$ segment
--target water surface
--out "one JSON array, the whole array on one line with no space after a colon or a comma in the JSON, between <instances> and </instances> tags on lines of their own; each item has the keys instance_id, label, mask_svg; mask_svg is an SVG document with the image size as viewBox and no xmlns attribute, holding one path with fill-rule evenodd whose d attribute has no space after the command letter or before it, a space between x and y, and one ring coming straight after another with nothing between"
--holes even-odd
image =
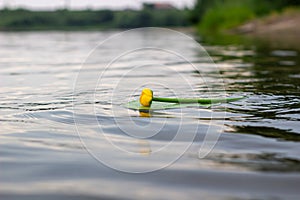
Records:
<instances>
[{"instance_id":1,"label":"water surface","mask_svg":"<svg viewBox=\"0 0 300 200\"><path fill-rule=\"evenodd\" d=\"M117 33L117 31L104 31L102 32L20 32L0 33L0 81L1 85L0 108L1 137L0 142L0 196L9 199L95 199L99 198L124 199L295 199L299 196L300 173L300 123L300 68L299 51L291 49L272 48L255 43L250 46L236 45L228 45L224 46L204 44L205 48L213 58L219 71L212 69L211 65L195 47L186 45L185 41L176 41L176 45L203 71L209 83L204 84L202 76L183 62L169 55L163 56L155 51L147 58L151 61L155 60L162 65L149 65L147 70L142 69L130 73L133 68L144 61L145 52L139 52L119 60L112 70L108 70L94 91L89 87L90 77L96 76L105 69L105 59L113 55L114 50L109 46L102 50L102 56L87 61L81 73L87 76L81 79L81 87L74 92L74 86L79 70L93 48L101 41ZM244 95L248 97L240 101L207 107L177 109L151 113L150 116L126 109L121 105L128 100L138 98L141 87L137 83L150 81L155 82L164 81L170 83L172 89L182 96L189 96L192 87L193 95L204 97L208 96L207 84L220 83L220 76L227 95ZM83 139L120 167L134 171L144 167L166 166L162 169L149 173L135 174L120 172L108 167L95 159L86 149L78 135L75 122L79 127ZM172 45L174 41L165 39L166 35L158 34L154 36L145 32L138 32L120 45L120 50L128 44L148 43L154 40L163 47ZM213 150L203 160L197 156L208 127L213 132L222 132ZM97 138L101 132L126 150L137 154L142 158L142 162L134 157L113 156L111 146ZM174 146L153 159L148 159L153 153L173 140L180 124L186 134L175 141ZM160 95L173 96L173 91L158 84L151 84L152 88ZM135 134L136 127L145 126L148 131L141 131L138 140L124 133L120 126ZM122 80L112 102L109 94L115 84L125 72L129 72ZM189 78L191 87L187 87L173 70ZM173 165L166 165L167 158L181 156ZM160 133L148 138L152 129L158 129L163 126ZM220 91L217 87L211 87L216 89L210 92L217 97ZM181 157L182 147L188 147ZM196 134L191 146L189 141ZM90 102L90 96L96 97Z\"/></svg>"}]
</instances>

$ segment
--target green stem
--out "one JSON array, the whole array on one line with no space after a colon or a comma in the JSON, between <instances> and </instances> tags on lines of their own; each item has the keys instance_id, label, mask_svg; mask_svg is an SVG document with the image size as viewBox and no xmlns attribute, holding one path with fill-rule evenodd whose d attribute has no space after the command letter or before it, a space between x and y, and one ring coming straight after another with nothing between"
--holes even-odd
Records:
<instances>
[{"instance_id":1,"label":"green stem","mask_svg":"<svg viewBox=\"0 0 300 200\"><path fill-rule=\"evenodd\" d=\"M153 97L153 101L163 102L178 103L182 103L180 104L187 103L193 103L206 104L217 103L230 102L239 100L244 98L245 97L227 98L202 98L198 99L186 98L171 98L157 97Z\"/></svg>"}]
</instances>

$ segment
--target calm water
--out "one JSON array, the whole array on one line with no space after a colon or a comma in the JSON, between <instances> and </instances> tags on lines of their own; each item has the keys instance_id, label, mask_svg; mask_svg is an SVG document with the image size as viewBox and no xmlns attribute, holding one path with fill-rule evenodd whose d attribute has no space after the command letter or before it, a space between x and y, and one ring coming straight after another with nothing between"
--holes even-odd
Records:
<instances>
[{"instance_id":1,"label":"calm water","mask_svg":"<svg viewBox=\"0 0 300 200\"><path fill-rule=\"evenodd\" d=\"M246 47L242 45L214 46L203 44L215 62L218 72L195 46L183 40L178 40L161 32L153 33L142 31L124 37L122 41L114 40L111 45L103 45L90 54L91 50L101 41L117 33L117 31L105 32L36 32L0 33L0 81L1 85L0 108L1 137L0 142L0 199L95 199L99 198L128 199L298 199L300 180L300 65L299 52L291 49L269 48L258 43ZM143 86L149 86L160 96L174 96L174 91L181 96L219 96L225 94L227 96L244 95L248 97L240 101L208 107L176 109L149 113L141 113L124 108L123 104L132 99L137 99ZM162 48L177 48L191 61L197 65L198 72L176 56L152 49L135 52L120 58L106 71L107 62L116 56L115 51L124 52L128 46L151 45L156 42ZM212 151L204 158L199 158L198 154L206 133L219 134L218 140ZM157 171L137 174L121 172L112 168L130 172ZM174 140L179 128L183 134ZM121 155L114 151L118 148L123 149ZM107 138L116 146L110 145ZM94 83L95 77L101 77Z\"/></svg>"}]
</instances>

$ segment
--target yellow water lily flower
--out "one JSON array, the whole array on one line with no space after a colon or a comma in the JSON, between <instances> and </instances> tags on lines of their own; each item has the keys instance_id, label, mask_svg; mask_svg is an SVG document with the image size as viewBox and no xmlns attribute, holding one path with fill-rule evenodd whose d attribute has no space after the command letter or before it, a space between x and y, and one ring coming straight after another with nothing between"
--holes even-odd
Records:
<instances>
[{"instance_id":1,"label":"yellow water lily flower","mask_svg":"<svg viewBox=\"0 0 300 200\"><path fill-rule=\"evenodd\" d=\"M144 88L142 91L141 95L140 96L140 103L141 105L146 107L150 107L152 102L153 96L153 92L152 90L148 88Z\"/></svg>"}]
</instances>

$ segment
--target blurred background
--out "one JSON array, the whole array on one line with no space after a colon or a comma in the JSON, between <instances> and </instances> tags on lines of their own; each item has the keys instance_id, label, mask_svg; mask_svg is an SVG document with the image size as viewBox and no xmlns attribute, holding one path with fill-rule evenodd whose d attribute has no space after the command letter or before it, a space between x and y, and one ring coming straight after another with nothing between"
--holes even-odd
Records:
<instances>
[{"instance_id":1,"label":"blurred background","mask_svg":"<svg viewBox=\"0 0 300 200\"><path fill-rule=\"evenodd\" d=\"M285 1L281 0L266 0L262 1L256 0L247 0L242 2L235 0L228 1L226 0L200 0L196 1L192 0L164 1L155 0L151 1L134 0L118 1L114 0L110 1L82 1L74 0L38 1L32 0L28 1L16 0L4 0L0 1L1 15L0 30L71 30L75 30L118 28L132 28L152 26L177 27L192 26L196 26L203 32L214 32L235 27L253 19L269 16L269 18L264 18L266 24L270 23L275 20L277 15L288 17L294 17L298 12L299 1L295 0L289 0ZM239 32L246 32L253 31L253 27L249 25Z\"/></svg>"},{"instance_id":2,"label":"blurred background","mask_svg":"<svg viewBox=\"0 0 300 200\"><path fill-rule=\"evenodd\" d=\"M207 36L230 32L236 35L249 35L269 39L282 41L294 47L300 46L298 42L295 45L294 41L299 33L299 1L295 0L266 0L262 1L256 0L247 0L242 2L235 0L195 0L163 1L155 0L151 1L135 0L118 1L114 0L110 1L88 1L70 0L42 1L2 0L0 3L1 13L0 30L4 31L21 30L90 30L125 29L144 27L193 27L195 31L203 36ZM282 35L283 33L286 39L282 39ZM222 39L224 43L227 39ZM233 40L231 37L228 42Z\"/></svg>"}]
</instances>

